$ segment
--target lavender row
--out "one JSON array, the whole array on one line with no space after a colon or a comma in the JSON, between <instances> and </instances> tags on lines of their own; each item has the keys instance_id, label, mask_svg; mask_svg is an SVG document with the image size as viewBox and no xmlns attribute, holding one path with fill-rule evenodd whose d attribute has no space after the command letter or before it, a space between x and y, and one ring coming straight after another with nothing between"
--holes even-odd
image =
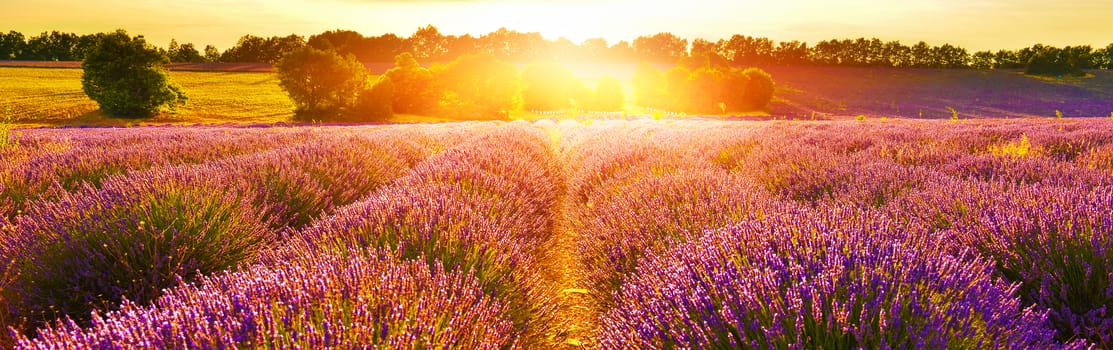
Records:
<instances>
[{"instance_id":1,"label":"lavender row","mask_svg":"<svg viewBox=\"0 0 1113 350\"><path fill-rule=\"evenodd\" d=\"M999 284L1000 296L979 308L1005 310L1024 308L1041 320L1009 326L1034 333L1001 333L996 345L1050 346L1049 340L1081 347L1085 341L1108 347L1107 309L1111 263L1105 258L1106 244L1096 237L1111 237L1100 213L1111 212L1103 200L1112 176L1105 164L1112 132L1100 122L1023 122L1013 125L994 123L933 123L903 122L851 125L844 123L719 126L715 129L679 128L690 133L687 138L668 140L668 129L647 131L647 125L625 125L634 140L583 142L590 157L570 157L567 166L581 170L584 176L573 176L569 183L583 206L576 218L583 221L585 262L589 269L625 260L627 265L603 274L640 289L631 299L657 298L675 283L703 283L709 279L698 266L690 276L661 275L672 268L661 262L631 273L630 266L651 264L638 253L647 251L661 261L688 266L663 250L700 236L699 229L657 230L674 222L654 208L690 205L686 218L722 217L708 226L751 221L798 211L797 206L837 209L870 217L894 217L897 232L921 232L938 244L926 253L920 248L891 253L926 260L945 260L980 273L970 279ZM675 333L689 326L694 333L725 332L729 344L740 345L737 329L691 319L688 326L678 324L681 315L721 311L722 303L705 304L706 298L687 289L670 295L674 310L648 309L637 301L609 321L629 327L633 324ZM1052 209L1009 205L1021 191L984 201L1012 224L1008 230L988 219L968 219L969 207L954 208L956 194L983 193L969 187L1017 187L1042 201L1060 203L1052 217L1017 219L1016 213L1042 213ZM686 188L638 179L665 179L676 164L706 164L705 159L731 172L714 176L719 183L744 182L749 188L733 188L711 207L692 206L681 195L717 187L709 182ZM615 347L710 346L709 338L685 338L684 342L659 334L649 343L636 343L628 327L600 335L604 343ZM931 343L943 339L972 339L986 331L980 326L961 323L989 316L981 315L958 322L946 321L927 328L940 336L917 338ZM891 345L914 338L891 338L912 329L897 327L868 337L857 335L841 337L861 346ZM818 334L793 336L757 347L808 346ZM794 274L771 297L791 293L814 276ZM943 213L908 204L926 192L937 206L952 209ZM721 210L734 200L758 215L723 215ZM609 200L632 198L623 202L592 213L596 199ZM935 283L932 288L970 293L963 284ZM1041 335L1036 343L1013 342L1034 334L1054 335L1055 340ZM1069 191L1077 196L1051 201L1050 193ZM941 343L948 346L994 347L989 343ZM758 338L774 335L766 328L748 335ZM799 260L804 258L772 250L782 259ZM869 327L857 319L841 327ZM691 237L677 237L661 231L693 233ZM588 138L604 139L607 131L595 131ZM1017 241L1009 230L1032 236ZM813 219L798 214L785 223ZM602 291L617 283L614 279L597 287ZM680 152L660 145L680 146ZM1015 290L1001 283L1018 283ZM620 305L627 296L614 296ZM684 172L697 177L689 165ZM1047 244L1048 239L1066 243ZM854 234L871 235L875 230ZM835 255L822 259L843 259Z\"/></svg>"},{"instance_id":2,"label":"lavender row","mask_svg":"<svg viewBox=\"0 0 1113 350\"><path fill-rule=\"evenodd\" d=\"M559 170L553 161L546 137L534 129L519 125L495 128L471 141L446 151L415 167L410 174L362 201L350 205L298 232L284 248L275 250L271 261L287 261L313 251L357 252L367 247L387 249L403 260L421 260L432 266L461 271L476 276L483 291L509 306L504 315L513 322L513 335L528 344L537 343L552 316L552 287L544 280L540 263L547 253L546 247L552 238L553 205L560 186Z\"/></svg>"},{"instance_id":3,"label":"lavender row","mask_svg":"<svg viewBox=\"0 0 1113 350\"><path fill-rule=\"evenodd\" d=\"M91 327L81 328L81 323L63 323L41 331L38 340L21 339L21 346L43 348L92 345L112 348L143 347L349 347L371 346L393 348L434 347L503 348L527 345L543 332L549 295L536 266L550 235L552 197L559 193L560 180L543 135L522 126L487 128L457 140L465 141L418 164L404 176L355 203L348 205L300 230L291 231L284 245L264 252L260 264L227 276L202 280L198 285L172 289L151 307L129 306L92 321ZM407 267L397 278L354 276L345 268L364 261ZM273 278L265 276L288 275L286 271L301 271L298 278ZM197 334L215 335L204 339Z\"/></svg>"},{"instance_id":4,"label":"lavender row","mask_svg":"<svg viewBox=\"0 0 1113 350\"><path fill-rule=\"evenodd\" d=\"M303 138L293 129L276 129L272 130L215 128L137 128L133 129L95 129L29 130L21 134L29 140L17 149L28 151L6 155L0 166L0 174L4 174L3 186L0 191L0 213L10 218L21 212L30 201L62 191L79 189L83 183L97 184L109 175L161 166L201 162L222 157L274 148Z\"/></svg>"},{"instance_id":5,"label":"lavender row","mask_svg":"<svg viewBox=\"0 0 1113 350\"><path fill-rule=\"evenodd\" d=\"M642 256L664 249L694 232L729 224L745 218L761 216L775 200L766 195L752 183L717 166L704 156L700 148L707 140L700 137L714 130L709 128L697 133L689 129L675 129L661 124L638 124L605 123L580 129L569 130L564 155L570 176L570 194L574 202L570 210L572 228L581 233L577 249L583 263L590 290L603 305L609 305L612 297L627 276L633 273ZM677 149L671 145L685 145Z\"/></svg>"},{"instance_id":6,"label":"lavender row","mask_svg":"<svg viewBox=\"0 0 1113 350\"><path fill-rule=\"evenodd\" d=\"M175 276L190 280L199 274L216 272L254 261L260 251L274 244L276 231L306 222L333 207L348 203L401 175L407 167L429 155L431 145L421 144L422 134L395 130L380 132L365 130L363 134L315 136L318 142L195 165L159 167L146 171L108 177L99 188L87 184L76 192L61 192L56 200L36 202L25 215L18 217L16 228L0 239L0 253L13 259L3 272L20 276L0 291L16 318L12 324L26 330L59 316L70 316L83 323L93 309L113 309L123 298L145 304L159 295L162 289L178 284Z\"/></svg>"},{"instance_id":7,"label":"lavender row","mask_svg":"<svg viewBox=\"0 0 1113 350\"><path fill-rule=\"evenodd\" d=\"M617 297L616 307L603 316L600 334L603 348L948 348L1055 348L1054 331L1046 326L1046 315L1030 308L1022 308L1013 287L994 280L992 263L971 257L957 257L923 243L927 241L884 220L842 209L787 209L764 219L742 221L645 259Z\"/></svg>"},{"instance_id":8,"label":"lavender row","mask_svg":"<svg viewBox=\"0 0 1113 350\"><path fill-rule=\"evenodd\" d=\"M96 316L87 328L66 319L42 330L36 339L19 338L15 349L61 349L84 348L113 349L321 348L386 348L391 349L444 348L495 349L516 345L511 321L503 317L507 307L482 291L478 280L466 274L444 271L438 266L431 267L421 261L399 261L388 254L365 252L341 255L324 251L272 266L257 265L245 270L204 277L196 284L170 290L149 308L127 303L119 310Z\"/></svg>"}]
</instances>

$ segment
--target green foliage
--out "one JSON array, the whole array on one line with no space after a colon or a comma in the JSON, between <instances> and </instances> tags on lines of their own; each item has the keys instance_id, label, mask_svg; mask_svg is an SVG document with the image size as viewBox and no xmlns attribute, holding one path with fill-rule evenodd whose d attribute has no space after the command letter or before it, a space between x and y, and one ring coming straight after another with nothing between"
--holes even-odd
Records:
<instances>
[{"instance_id":1,"label":"green foliage","mask_svg":"<svg viewBox=\"0 0 1113 350\"><path fill-rule=\"evenodd\" d=\"M393 112L417 114L432 112L436 107L443 93L438 87L431 72L419 64L411 53L405 52L395 56L395 66L386 72L386 76L390 79L393 89Z\"/></svg>"},{"instance_id":2,"label":"green foliage","mask_svg":"<svg viewBox=\"0 0 1113 350\"><path fill-rule=\"evenodd\" d=\"M342 57L334 51L325 51L306 46L284 56L275 67L279 80L279 84L288 94L296 106L296 117L304 120L319 119L331 119L339 117L356 103L358 95L365 87L368 73L365 67L352 56Z\"/></svg>"},{"instance_id":3,"label":"green foliage","mask_svg":"<svg viewBox=\"0 0 1113 350\"><path fill-rule=\"evenodd\" d=\"M946 107L951 114L951 116L950 120L953 121L957 121L961 118L959 118L959 114L955 108L947 106L949 107Z\"/></svg>"},{"instance_id":4,"label":"green foliage","mask_svg":"<svg viewBox=\"0 0 1113 350\"><path fill-rule=\"evenodd\" d=\"M478 54L474 55L465 55L444 66L435 67L434 74L439 84L445 87L444 107L459 117L491 117L508 118L510 110L514 108L518 95L518 74L515 65L498 60L492 54Z\"/></svg>"},{"instance_id":5,"label":"green foliage","mask_svg":"<svg viewBox=\"0 0 1113 350\"><path fill-rule=\"evenodd\" d=\"M625 96L619 82L615 79L606 75L598 81L593 95L591 109L603 111L615 111L622 110L625 102Z\"/></svg>"},{"instance_id":6,"label":"green foliage","mask_svg":"<svg viewBox=\"0 0 1113 350\"><path fill-rule=\"evenodd\" d=\"M771 100L774 92L774 82L769 74L760 69L754 68L743 70L732 68L716 55L705 54L682 60L662 75L659 71L643 63L634 74L635 93L640 104L652 108L659 108L692 113L717 114L735 111L751 111L765 109Z\"/></svg>"},{"instance_id":7,"label":"green foliage","mask_svg":"<svg viewBox=\"0 0 1113 350\"><path fill-rule=\"evenodd\" d=\"M1074 75L1076 76L1084 74L1083 70L1091 67L1091 57L1093 54L1093 49L1089 46L1081 46L1060 48L1040 45L1036 45L1029 49L1030 53L1025 68L1025 74L1033 75L1054 76Z\"/></svg>"},{"instance_id":8,"label":"green foliage","mask_svg":"<svg viewBox=\"0 0 1113 350\"><path fill-rule=\"evenodd\" d=\"M748 82L743 99L743 106L751 110L760 110L765 109L772 100L775 89L775 84L770 74L759 68L749 68L742 72L748 78Z\"/></svg>"},{"instance_id":9,"label":"green foliage","mask_svg":"<svg viewBox=\"0 0 1113 350\"><path fill-rule=\"evenodd\" d=\"M386 76L382 76L375 82L361 92L349 119L353 121L382 121L390 118L393 114L392 103L393 105L395 90L395 85L390 78Z\"/></svg>"},{"instance_id":10,"label":"green foliage","mask_svg":"<svg viewBox=\"0 0 1113 350\"><path fill-rule=\"evenodd\" d=\"M87 54L82 64L83 71L82 84L84 92L107 114L122 117L149 117L157 113L164 106L174 107L187 99L178 86L171 83L167 72L161 66L168 62L168 58L158 50L150 45L140 36L132 38L123 29L115 32L103 35L97 43Z\"/></svg>"},{"instance_id":11,"label":"green foliage","mask_svg":"<svg viewBox=\"0 0 1113 350\"><path fill-rule=\"evenodd\" d=\"M191 280L199 275L225 270L254 260L260 248L273 240L273 233L264 226L253 206L229 192L220 191L214 188L148 178L141 186L122 180L107 185L101 191L88 186L80 192L63 195L58 203L44 204L31 208L26 221L18 230L27 241L15 262L19 276L12 289L19 293L24 309L19 312L37 323L68 315L77 320L87 320L92 310L114 307L123 298L145 304L160 296L163 289Z\"/></svg>"}]
</instances>

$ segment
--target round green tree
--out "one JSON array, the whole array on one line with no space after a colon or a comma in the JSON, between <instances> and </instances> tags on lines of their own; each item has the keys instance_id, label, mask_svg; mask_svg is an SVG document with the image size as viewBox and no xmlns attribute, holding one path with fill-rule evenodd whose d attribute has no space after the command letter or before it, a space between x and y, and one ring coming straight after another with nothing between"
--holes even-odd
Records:
<instances>
[{"instance_id":1,"label":"round green tree","mask_svg":"<svg viewBox=\"0 0 1113 350\"><path fill-rule=\"evenodd\" d=\"M142 36L130 37L123 29L115 32L103 35L97 43L87 54L82 64L83 71L82 82L84 92L99 105L102 111L112 116L136 118L149 117L157 113L165 106L173 108L187 99L178 86L172 83L163 65L169 62L167 56L146 42Z\"/></svg>"},{"instance_id":2,"label":"round green tree","mask_svg":"<svg viewBox=\"0 0 1113 350\"><path fill-rule=\"evenodd\" d=\"M333 50L321 50L307 46L301 49L291 52L282 58L275 66L280 85L288 94L295 104L298 118L305 119L335 119L348 112L357 102L359 95L367 85L367 69L351 55L343 57Z\"/></svg>"}]
</instances>

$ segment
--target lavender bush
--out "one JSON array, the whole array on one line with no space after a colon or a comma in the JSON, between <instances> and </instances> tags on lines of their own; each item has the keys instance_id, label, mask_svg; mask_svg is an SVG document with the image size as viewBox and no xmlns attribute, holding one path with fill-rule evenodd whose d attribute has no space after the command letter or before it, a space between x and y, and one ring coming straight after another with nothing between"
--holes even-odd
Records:
<instances>
[{"instance_id":1,"label":"lavender bush","mask_svg":"<svg viewBox=\"0 0 1113 350\"><path fill-rule=\"evenodd\" d=\"M991 263L976 259L958 258L931 250L917 240L900 238L906 234L881 221L853 218L855 214L836 211L827 213L787 212L767 220L750 221L709 233L699 239L645 260L619 294L616 307L603 316L600 334L602 348L740 348L1044 348L1056 346L1044 314L1022 308L1013 288L993 280Z\"/></svg>"},{"instance_id":2,"label":"lavender bush","mask_svg":"<svg viewBox=\"0 0 1113 350\"><path fill-rule=\"evenodd\" d=\"M398 261L386 255L373 252L353 252L346 255L314 254L273 266L255 266L244 270L202 278L195 284L172 289L147 308L128 302L118 310L96 315L86 329L69 319L59 321L39 331L35 340L19 336L15 349L57 349L80 348L116 349L319 348L444 348L499 349L516 347L511 322L502 317L505 307L482 292L476 279L464 274L443 271L415 261Z\"/></svg>"},{"instance_id":3,"label":"lavender bush","mask_svg":"<svg viewBox=\"0 0 1113 350\"><path fill-rule=\"evenodd\" d=\"M15 230L3 236L0 251L14 261L13 271L17 276L10 291L20 302L18 313L36 324L65 315L84 321L95 308L111 308L123 298L144 303L156 298L164 288L176 285L179 278L190 280L199 274L216 272L253 260L264 245L272 240L273 235L260 220L257 210L237 197L213 187L195 186L196 173L177 172L170 176L116 177L105 181L100 189L85 186L81 191L61 194L57 201L34 203L26 214L18 218Z\"/></svg>"}]
</instances>

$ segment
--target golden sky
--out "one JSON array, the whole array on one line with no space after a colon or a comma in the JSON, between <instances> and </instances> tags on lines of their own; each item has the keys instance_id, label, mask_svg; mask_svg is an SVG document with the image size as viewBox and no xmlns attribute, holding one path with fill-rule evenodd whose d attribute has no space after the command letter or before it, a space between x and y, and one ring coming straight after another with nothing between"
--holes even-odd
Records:
<instances>
[{"instance_id":1,"label":"golden sky","mask_svg":"<svg viewBox=\"0 0 1113 350\"><path fill-rule=\"evenodd\" d=\"M777 41L800 40L810 42L835 38L875 37L912 44L922 39L933 45L952 43L971 50L1017 48L1039 43L1059 46L1087 44L1102 48L1113 41L1113 1L1109 0L752 0L693 0L671 1L622 0L577 0L555 1L525 0L266 0L236 1L194 0L24 1L0 0L0 31L17 30L29 36L51 29L84 34L124 28L133 34L143 34L155 45L165 46L171 38L201 46L212 44L223 50L245 33L263 36L295 34L306 36L332 29L351 29L370 36L389 32L408 37L420 26L433 24L446 34L483 34L502 27L525 32L540 32L547 38L565 37L577 43L591 37L604 37L611 43L659 32L671 32L685 38L721 39L736 34L767 37Z\"/></svg>"}]
</instances>

